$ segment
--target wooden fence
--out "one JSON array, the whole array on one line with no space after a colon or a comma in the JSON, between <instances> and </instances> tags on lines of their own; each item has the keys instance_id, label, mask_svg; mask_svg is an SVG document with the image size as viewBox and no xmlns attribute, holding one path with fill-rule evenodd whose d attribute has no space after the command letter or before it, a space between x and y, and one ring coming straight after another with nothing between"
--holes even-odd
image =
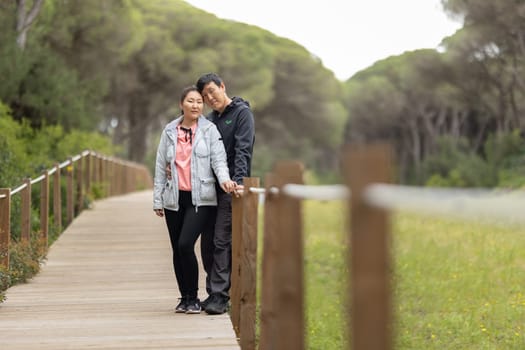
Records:
<instances>
[{"instance_id":1,"label":"wooden fence","mask_svg":"<svg viewBox=\"0 0 525 350\"><path fill-rule=\"evenodd\" d=\"M240 341L242 350L258 349L263 350L301 350L305 348L305 319L304 315L303 238L301 199L288 193L289 185L303 185L303 165L295 161L277 163L272 172L265 177L265 189L258 189L259 178L244 178L244 195L233 200L233 226L231 312L232 323ZM351 147L343 154L342 171L346 186L352 195L340 196L347 199L348 205L346 232L348 236L347 256L350 274L349 278L347 308L350 340L347 347L357 350L371 349L386 350L392 348L389 272L390 267L388 211L371 206L363 197L364 188L372 183L389 183L392 178L391 150L386 144L366 147ZM256 339L257 309L256 294L258 203L259 192L264 192L262 267L260 312L259 317L259 339Z\"/></svg>"},{"instance_id":2,"label":"wooden fence","mask_svg":"<svg viewBox=\"0 0 525 350\"><path fill-rule=\"evenodd\" d=\"M26 241L30 239L31 227L31 215L32 191L33 185L40 183L40 196L39 200L40 220L40 231L41 238L48 245L49 217L53 219L54 226L60 232L83 210L87 199L95 189L99 197L106 197L123 194L140 189L151 188L152 184L151 176L148 169L142 165L112 157L103 156L92 151L85 151L80 154L69 159L45 171L37 178L33 179L27 178L22 185L14 189L6 188L0 188L0 266L9 269L9 246L11 238L11 208L13 195L19 194L21 198L20 239ZM62 210L63 206L62 201L64 197L66 212L63 216ZM62 188L62 183L65 176L65 194ZM65 215L66 223L62 222Z\"/></svg>"}]
</instances>

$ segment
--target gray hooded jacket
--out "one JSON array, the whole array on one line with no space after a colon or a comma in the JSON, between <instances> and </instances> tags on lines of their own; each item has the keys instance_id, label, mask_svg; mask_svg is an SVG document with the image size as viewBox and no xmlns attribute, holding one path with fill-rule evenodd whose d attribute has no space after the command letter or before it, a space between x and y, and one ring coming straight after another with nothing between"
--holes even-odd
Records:
<instances>
[{"instance_id":1,"label":"gray hooded jacket","mask_svg":"<svg viewBox=\"0 0 525 350\"><path fill-rule=\"evenodd\" d=\"M225 149L217 128L214 124L201 115L197 121L197 127L192 142L191 165L191 172L192 202L195 207L202 206L217 205L217 200L214 172L220 184L230 179ZM176 154L177 140L177 126L182 122L182 116L169 123L163 130L157 151L154 180L153 209L160 209L164 208L177 211L179 207L178 201L179 197L177 169L173 161ZM172 180L168 180L166 174L167 163L171 165Z\"/></svg>"}]
</instances>

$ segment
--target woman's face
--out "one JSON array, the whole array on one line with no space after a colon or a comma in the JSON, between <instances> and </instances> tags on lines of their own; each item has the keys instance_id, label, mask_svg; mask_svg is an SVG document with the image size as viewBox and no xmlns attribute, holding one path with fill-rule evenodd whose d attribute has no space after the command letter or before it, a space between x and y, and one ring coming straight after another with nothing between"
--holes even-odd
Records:
<instances>
[{"instance_id":1,"label":"woman's face","mask_svg":"<svg viewBox=\"0 0 525 350\"><path fill-rule=\"evenodd\" d=\"M190 120L194 120L198 118L202 114L203 108L203 99L201 95L196 91L190 91L185 97L180 106L180 107L183 112L184 118L189 118Z\"/></svg>"}]
</instances>

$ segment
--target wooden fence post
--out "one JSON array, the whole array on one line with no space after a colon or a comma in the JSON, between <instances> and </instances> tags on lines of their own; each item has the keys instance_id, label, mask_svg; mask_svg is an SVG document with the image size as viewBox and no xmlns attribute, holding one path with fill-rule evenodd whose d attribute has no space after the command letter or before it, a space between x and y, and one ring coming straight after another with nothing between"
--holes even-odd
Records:
<instances>
[{"instance_id":1,"label":"wooden fence post","mask_svg":"<svg viewBox=\"0 0 525 350\"><path fill-rule=\"evenodd\" d=\"M62 231L62 210L61 187L61 169L59 164L56 164L55 169L53 180L53 211L54 223L59 233Z\"/></svg>"},{"instance_id":2,"label":"wooden fence post","mask_svg":"<svg viewBox=\"0 0 525 350\"><path fill-rule=\"evenodd\" d=\"M92 182L96 184L100 184L102 181L100 177L100 157L98 154L94 153L92 156L93 169L92 176Z\"/></svg>"},{"instance_id":3,"label":"wooden fence post","mask_svg":"<svg viewBox=\"0 0 525 350\"><path fill-rule=\"evenodd\" d=\"M276 194L271 193L271 188L276 186L275 176L270 173L265 176L265 193L263 223L263 238L261 292L260 325L259 350L264 350L275 349L276 343L276 337L273 335L277 334L276 325L276 319L277 313L275 307L275 287L276 254L275 247L277 239L275 234L277 231L275 218L279 215L276 203Z\"/></svg>"},{"instance_id":4,"label":"wooden fence post","mask_svg":"<svg viewBox=\"0 0 525 350\"><path fill-rule=\"evenodd\" d=\"M41 238L47 246L48 242L49 217L49 174L46 169L43 173L44 178L41 183L40 204L40 218Z\"/></svg>"},{"instance_id":5,"label":"wooden fence post","mask_svg":"<svg viewBox=\"0 0 525 350\"><path fill-rule=\"evenodd\" d=\"M76 190L77 188L76 197L76 209L74 212L76 217L77 216L78 216L83 209L84 195L84 188L83 165L83 159L84 158L80 157L77 162L77 166L75 167L76 173Z\"/></svg>"},{"instance_id":6,"label":"wooden fence post","mask_svg":"<svg viewBox=\"0 0 525 350\"><path fill-rule=\"evenodd\" d=\"M110 182L110 178L109 174L113 172L113 169L110 160L106 157L105 157L99 159L100 164L99 169L99 176L101 187L103 191L103 196L104 198L109 197L113 194L111 194L112 188Z\"/></svg>"},{"instance_id":7,"label":"wooden fence post","mask_svg":"<svg viewBox=\"0 0 525 350\"><path fill-rule=\"evenodd\" d=\"M85 157L85 172L84 176L85 180L85 191L88 196L91 194L91 189L92 179L91 174L92 176L91 166L92 168L92 157L91 150Z\"/></svg>"},{"instance_id":8,"label":"wooden fence post","mask_svg":"<svg viewBox=\"0 0 525 350\"><path fill-rule=\"evenodd\" d=\"M271 328L276 332L267 336L273 337L274 346L267 348L277 350L301 350L305 348L304 333L305 328L304 313L304 275L302 219L302 209L301 200L284 194L281 188L286 184L303 184L303 165L295 161L283 161L277 163L274 169L275 183L280 193L271 199L276 207L276 216L272 218L275 222L272 228L276 230L270 235L279 241L272 245L275 249L275 260L273 273L274 281L271 285L274 289L273 295L275 299L274 304L274 310L278 310L279 316L274 319L275 324Z\"/></svg>"},{"instance_id":9,"label":"wooden fence post","mask_svg":"<svg viewBox=\"0 0 525 350\"><path fill-rule=\"evenodd\" d=\"M242 225L242 240L243 244L241 252L241 272L240 281L241 285L240 296L240 341L241 349L246 350L256 350L256 295L257 267L258 213L258 194L249 191L250 187L259 187L259 178L246 178L243 179L244 189L244 193L242 197L243 210Z\"/></svg>"},{"instance_id":10,"label":"wooden fence post","mask_svg":"<svg viewBox=\"0 0 525 350\"><path fill-rule=\"evenodd\" d=\"M68 225L72 223L74 216L74 194L73 181L74 167L73 162L71 158L69 158L69 163L66 168L66 217Z\"/></svg>"},{"instance_id":11,"label":"wooden fence post","mask_svg":"<svg viewBox=\"0 0 525 350\"><path fill-rule=\"evenodd\" d=\"M26 186L21 192L21 240L27 242L30 240L31 226L31 192L32 188L31 183L31 179L27 177L24 181Z\"/></svg>"},{"instance_id":12,"label":"wooden fence post","mask_svg":"<svg viewBox=\"0 0 525 350\"><path fill-rule=\"evenodd\" d=\"M233 327L238 338L240 335L240 295L241 297L240 282L241 250L243 246L242 235L242 220L243 212L242 197L238 198L234 196L232 199L232 238L231 267L231 277L230 300L231 306L230 315Z\"/></svg>"},{"instance_id":13,"label":"wooden fence post","mask_svg":"<svg viewBox=\"0 0 525 350\"><path fill-rule=\"evenodd\" d=\"M0 266L4 267L7 271L9 268L9 255L10 233L10 217L11 197L9 188L0 188L0 196L3 196L0 199Z\"/></svg>"},{"instance_id":14,"label":"wooden fence post","mask_svg":"<svg viewBox=\"0 0 525 350\"><path fill-rule=\"evenodd\" d=\"M391 331L390 274L390 240L389 216L387 211L370 206L363 197L364 191L368 185L375 183L390 183L392 176L390 147L383 145L360 146L349 145L343 163L343 168L346 184L350 187L351 195L349 206L350 230L350 250L348 260L350 267L350 286L351 292L350 321L351 350L387 350L392 348Z\"/></svg>"}]
</instances>

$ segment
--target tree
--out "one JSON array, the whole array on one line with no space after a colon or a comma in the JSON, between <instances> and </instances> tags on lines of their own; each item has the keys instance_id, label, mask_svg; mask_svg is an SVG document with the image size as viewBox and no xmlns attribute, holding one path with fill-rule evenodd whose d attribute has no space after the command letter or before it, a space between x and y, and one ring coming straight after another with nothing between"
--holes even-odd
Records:
<instances>
[{"instance_id":1,"label":"tree","mask_svg":"<svg viewBox=\"0 0 525 350\"><path fill-rule=\"evenodd\" d=\"M27 37L28 30L35 20L40 10L44 0L34 0L32 5L28 12L26 5L26 0L16 0L16 27L17 37L16 42L20 49L24 50L26 45Z\"/></svg>"}]
</instances>

